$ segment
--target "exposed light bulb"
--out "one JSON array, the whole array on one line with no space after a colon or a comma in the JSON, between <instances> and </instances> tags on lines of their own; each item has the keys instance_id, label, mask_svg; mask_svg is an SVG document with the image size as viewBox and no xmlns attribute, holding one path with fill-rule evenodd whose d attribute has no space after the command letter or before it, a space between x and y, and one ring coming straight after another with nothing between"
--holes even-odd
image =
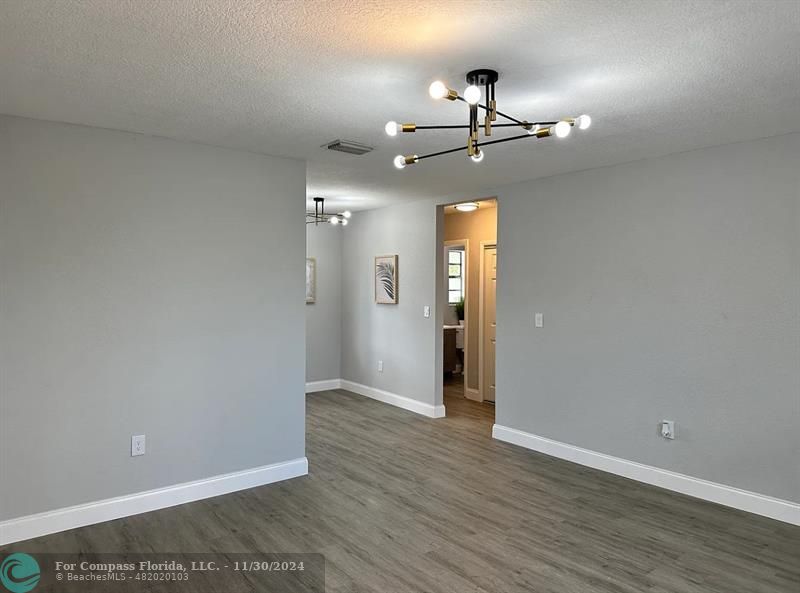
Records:
<instances>
[{"instance_id":1,"label":"exposed light bulb","mask_svg":"<svg viewBox=\"0 0 800 593\"><path fill-rule=\"evenodd\" d=\"M570 134L571 130L571 126L568 122L564 121L559 121L553 128L555 135L560 138L565 138Z\"/></svg>"},{"instance_id":2,"label":"exposed light bulb","mask_svg":"<svg viewBox=\"0 0 800 593\"><path fill-rule=\"evenodd\" d=\"M446 85L441 81L436 80L429 87L429 93L432 98L437 99L441 99L445 97L448 93L448 89Z\"/></svg>"},{"instance_id":3,"label":"exposed light bulb","mask_svg":"<svg viewBox=\"0 0 800 593\"><path fill-rule=\"evenodd\" d=\"M343 215L345 219L349 219L352 215L350 211L348 209L341 214Z\"/></svg>"},{"instance_id":4,"label":"exposed light bulb","mask_svg":"<svg viewBox=\"0 0 800 593\"><path fill-rule=\"evenodd\" d=\"M576 123L581 130L585 130L591 126L592 120L590 116L586 114L583 114L576 119Z\"/></svg>"},{"instance_id":5,"label":"exposed light bulb","mask_svg":"<svg viewBox=\"0 0 800 593\"><path fill-rule=\"evenodd\" d=\"M463 96L467 103L471 105L475 105L480 101L481 97L481 92L480 88L475 85L470 85L464 90Z\"/></svg>"},{"instance_id":6,"label":"exposed light bulb","mask_svg":"<svg viewBox=\"0 0 800 593\"><path fill-rule=\"evenodd\" d=\"M397 135L400 130L400 126L397 122L393 121L388 121L385 126L385 131L388 136L393 137L397 136Z\"/></svg>"},{"instance_id":7,"label":"exposed light bulb","mask_svg":"<svg viewBox=\"0 0 800 593\"><path fill-rule=\"evenodd\" d=\"M478 150L478 152L470 157L474 163L480 163L484 158L484 152L480 150Z\"/></svg>"},{"instance_id":8,"label":"exposed light bulb","mask_svg":"<svg viewBox=\"0 0 800 593\"><path fill-rule=\"evenodd\" d=\"M330 224L335 226L339 224L339 218L336 216L334 216L330 218L329 221Z\"/></svg>"},{"instance_id":9,"label":"exposed light bulb","mask_svg":"<svg viewBox=\"0 0 800 593\"><path fill-rule=\"evenodd\" d=\"M535 124L526 132L530 135L535 135L541 128L540 124Z\"/></svg>"},{"instance_id":10,"label":"exposed light bulb","mask_svg":"<svg viewBox=\"0 0 800 593\"><path fill-rule=\"evenodd\" d=\"M348 220L345 218L341 220L341 224L344 226L346 226L348 224Z\"/></svg>"},{"instance_id":11,"label":"exposed light bulb","mask_svg":"<svg viewBox=\"0 0 800 593\"><path fill-rule=\"evenodd\" d=\"M395 167L399 169L403 169L406 165L405 158L403 155L397 155L394 159L393 163Z\"/></svg>"}]
</instances>

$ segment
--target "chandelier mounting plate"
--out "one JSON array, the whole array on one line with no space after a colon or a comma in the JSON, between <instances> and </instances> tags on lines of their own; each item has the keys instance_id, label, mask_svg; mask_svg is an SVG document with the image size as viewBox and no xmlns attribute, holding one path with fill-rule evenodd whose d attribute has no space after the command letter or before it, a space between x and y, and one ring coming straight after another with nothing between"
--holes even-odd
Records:
<instances>
[{"instance_id":1,"label":"chandelier mounting plate","mask_svg":"<svg viewBox=\"0 0 800 593\"><path fill-rule=\"evenodd\" d=\"M490 69L476 69L466 73L466 82L471 85L482 86L489 84L493 84L497 82L499 78L499 75L497 71Z\"/></svg>"}]
</instances>

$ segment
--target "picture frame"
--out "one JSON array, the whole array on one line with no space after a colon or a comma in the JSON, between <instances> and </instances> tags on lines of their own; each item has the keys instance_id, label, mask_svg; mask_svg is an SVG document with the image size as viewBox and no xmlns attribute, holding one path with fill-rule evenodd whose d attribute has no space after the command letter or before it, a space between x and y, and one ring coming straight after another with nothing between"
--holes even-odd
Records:
<instances>
[{"instance_id":1,"label":"picture frame","mask_svg":"<svg viewBox=\"0 0 800 593\"><path fill-rule=\"evenodd\" d=\"M375 302L378 304L398 304L398 255L391 255L375 256L374 261L373 280L374 286Z\"/></svg>"},{"instance_id":2,"label":"picture frame","mask_svg":"<svg viewBox=\"0 0 800 593\"><path fill-rule=\"evenodd\" d=\"M316 302L316 258L311 257L306 259L306 287L305 300L306 304L312 304Z\"/></svg>"}]
</instances>

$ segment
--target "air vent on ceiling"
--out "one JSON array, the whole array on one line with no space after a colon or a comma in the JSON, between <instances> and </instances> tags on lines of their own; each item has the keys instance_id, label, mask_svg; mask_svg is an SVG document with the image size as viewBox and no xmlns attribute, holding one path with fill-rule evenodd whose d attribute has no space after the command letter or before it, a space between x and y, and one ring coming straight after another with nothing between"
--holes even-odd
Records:
<instances>
[{"instance_id":1,"label":"air vent on ceiling","mask_svg":"<svg viewBox=\"0 0 800 593\"><path fill-rule=\"evenodd\" d=\"M373 148L353 141L337 139L322 146L330 150L338 151L357 155L361 155L372 151Z\"/></svg>"}]
</instances>

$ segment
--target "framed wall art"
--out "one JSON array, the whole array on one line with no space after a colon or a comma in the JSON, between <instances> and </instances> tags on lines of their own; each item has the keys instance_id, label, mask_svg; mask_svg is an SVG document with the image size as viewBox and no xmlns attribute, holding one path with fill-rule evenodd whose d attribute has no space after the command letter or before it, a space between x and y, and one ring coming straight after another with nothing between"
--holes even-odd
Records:
<instances>
[{"instance_id":1,"label":"framed wall art","mask_svg":"<svg viewBox=\"0 0 800 593\"><path fill-rule=\"evenodd\" d=\"M306 258L306 275L305 300L306 304L310 304L315 303L316 297L316 258Z\"/></svg>"},{"instance_id":2,"label":"framed wall art","mask_svg":"<svg viewBox=\"0 0 800 593\"><path fill-rule=\"evenodd\" d=\"M398 300L398 255L375 256L374 275L374 282L375 302L379 304L397 304Z\"/></svg>"}]
</instances>

